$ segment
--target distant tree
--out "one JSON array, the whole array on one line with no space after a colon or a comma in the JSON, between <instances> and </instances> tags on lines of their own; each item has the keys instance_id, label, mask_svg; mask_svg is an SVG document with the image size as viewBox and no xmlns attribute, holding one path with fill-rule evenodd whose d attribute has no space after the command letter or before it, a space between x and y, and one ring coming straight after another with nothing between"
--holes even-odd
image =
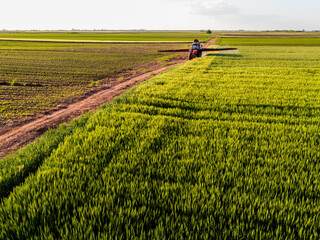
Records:
<instances>
[{"instance_id":1,"label":"distant tree","mask_svg":"<svg viewBox=\"0 0 320 240\"><path fill-rule=\"evenodd\" d=\"M212 32L209 28L206 32L207 34L211 34Z\"/></svg>"}]
</instances>

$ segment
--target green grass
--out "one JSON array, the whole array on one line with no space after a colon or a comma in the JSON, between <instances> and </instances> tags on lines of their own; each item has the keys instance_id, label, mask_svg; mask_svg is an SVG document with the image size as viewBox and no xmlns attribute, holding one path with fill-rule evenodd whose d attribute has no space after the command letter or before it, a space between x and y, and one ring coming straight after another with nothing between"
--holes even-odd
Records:
<instances>
[{"instance_id":1,"label":"green grass","mask_svg":"<svg viewBox=\"0 0 320 240\"><path fill-rule=\"evenodd\" d=\"M219 32L214 32L223 36L241 37L246 36L265 37L265 36L284 37L294 37L292 36L301 37L320 37L320 32L315 32L291 31L244 31L225 31Z\"/></svg>"},{"instance_id":2,"label":"green grass","mask_svg":"<svg viewBox=\"0 0 320 240\"><path fill-rule=\"evenodd\" d=\"M194 38L198 38L201 41L206 41L210 39L211 35L204 32L196 31L144 31L129 31L131 32L121 31L123 32L117 31L119 32L9 32L0 32L0 38L6 38L29 39L41 39L64 40L87 40L120 41L165 41L163 42L172 41L177 41L192 42Z\"/></svg>"},{"instance_id":3,"label":"green grass","mask_svg":"<svg viewBox=\"0 0 320 240\"><path fill-rule=\"evenodd\" d=\"M249 37L243 37L239 38L235 37L223 37L223 44L225 45L240 46L320 46L320 37L313 37L315 38L307 37L289 37L277 38L273 37L271 38L265 37L261 38Z\"/></svg>"},{"instance_id":4,"label":"green grass","mask_svg":"<svg viewBox=\"0 0 320 240\"><path fill-rule=\"evenodd\" d=\"M28 238L75 239L135 239L315 239L319 239L320 183L319 145L320 141L320 93L319 47L274 47L257 46L253 47L239 47L240 55L214 54L191 61L153 78L124 94L112 105L107 105L86 120L84 125L66 135L55 150L41 161L41 165L35 173L30 175L21 186L16 187L0 206L0 239ZM7 166L10 170L10 161Z\"/></svg>"}]
</instances>

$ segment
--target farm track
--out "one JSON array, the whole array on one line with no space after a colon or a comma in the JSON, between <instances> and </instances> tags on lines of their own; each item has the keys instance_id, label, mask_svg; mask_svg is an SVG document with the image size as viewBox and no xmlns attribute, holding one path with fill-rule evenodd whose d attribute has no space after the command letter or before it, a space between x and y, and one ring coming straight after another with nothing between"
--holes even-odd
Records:
<instances>
[{"instance_id":1,"label":"farm track","mask_svg":"<svg viewBox=\"0 0 320 240\"><path fill-rule=\"evenodd\" d=\"M152 71L120 82L115 82L107 84L101 87L101 90L77 102L67 105L62 104L58 105L60 109L48 115L43 116L21 126L15 127L8 131L0 135L0 158L2 158L8 154L20 148L39 137L46 131L51 128L56 128L60 123L67 122L89 111L93 111L104 103L112 101L113 99L134 86L152 77L156 74L158 74L187 61L187 59L177 61L174 65L172 65L159 68ZM207 47L215 42L218 38L214 38L203 44L203 47Z\"/></svg>"}]
</instances>

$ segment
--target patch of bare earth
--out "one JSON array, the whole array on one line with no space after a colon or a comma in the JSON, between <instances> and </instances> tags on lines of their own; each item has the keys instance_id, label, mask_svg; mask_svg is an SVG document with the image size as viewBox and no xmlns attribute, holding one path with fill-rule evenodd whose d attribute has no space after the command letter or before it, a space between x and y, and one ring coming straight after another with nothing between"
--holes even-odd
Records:
<instances>
[{"instance_id":1,"label":"patch of bare earth","mask_svg":"<svg viewBox=\"0 0 320 240\"><path fill-rule=\"evenodd\" d=\"M174 64L167 66L158 67L154 70L137 76L132 76L121 81L113 81L91 91L86 93L85 95L77 99L63 102L56 107L38 116L27 118L20 122L8 122L5 126L0 129L0 158L1 158L41 136L46 130L57 127L60 123L68 122L88 111L93 111L98 107L107 102L111 101L118 96L132 87L170 68L178 65L187 61L187 56L184 58L171 59ZM202 45L206 47L218 40L215 38Z\"/></svg>"}]
</instances>

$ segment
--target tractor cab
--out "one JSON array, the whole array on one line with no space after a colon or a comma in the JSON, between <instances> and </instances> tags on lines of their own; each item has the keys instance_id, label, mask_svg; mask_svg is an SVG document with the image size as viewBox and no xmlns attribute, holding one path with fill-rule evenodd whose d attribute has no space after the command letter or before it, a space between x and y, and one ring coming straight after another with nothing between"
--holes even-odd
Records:
<instances>
[{"instance_id":1,"label":"tractor cab","mask_svg":"<svg viewBox=\"0 0 320 240\"><path fill-rule=\"evenodd\" d=\"M196 42L192 44L191 50L200 50L201 48L201 46L199 42Z\"/></svg>"}]
</instances>

